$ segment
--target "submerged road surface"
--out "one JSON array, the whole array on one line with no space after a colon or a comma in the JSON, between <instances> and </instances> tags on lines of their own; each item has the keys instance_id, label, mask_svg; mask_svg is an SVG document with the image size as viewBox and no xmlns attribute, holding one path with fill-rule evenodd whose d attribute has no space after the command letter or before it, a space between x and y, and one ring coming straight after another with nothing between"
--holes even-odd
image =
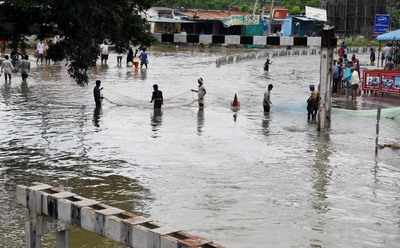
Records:
<instances>
[{"instance_id":1,"label":"submerged road surface","mask_svg":"<svg viewBox=\"0 0 400 248\"><path fill-rule=\"evenodd\" d=\"M296 247L399 247L400 240L400 152L383 150L376 160L374 153L375 117L353 115L351 111L334 110L332 128L330 134L318 134L315 125L307 124L305 106L309 84L319 80L319 57L303 57L274 58L269 74L264 73L262 60L248 61L216 68L215 60L221 53L189 52L151 52L148 72L135 72L127 68L117 68L113 57L108 67L98 66L92 73L92 81L88 87L79 87L67 75L62 65L34 68L28 84L23 86L17 78L11 86L0 83L0 247L23 247L24 211L15 204L15 185L37 181L57 185L61 184L82 195L100 200L106 203L151 217L165 224L192 231L233 248ZM116 245L75 229L71 237L72 247L117 247ZM153 83L158 83L166 98L163 113L154 113L149 102ZM382 123L382 140L399 141L400 121L384 119ZM196 97L189 89L197 87L196 79L202 76L207 90L205 111L199 112L195 101ZM102 111L95 111L92 93L95 78L103 81L105 99ZM268 83L274 83L272 113L264 116L262 109L262 97ZM229 106L236 91L243 106L235 121ZM51 236L46 241L48 247L53 247Z\"/></svg>"}]
</instances>

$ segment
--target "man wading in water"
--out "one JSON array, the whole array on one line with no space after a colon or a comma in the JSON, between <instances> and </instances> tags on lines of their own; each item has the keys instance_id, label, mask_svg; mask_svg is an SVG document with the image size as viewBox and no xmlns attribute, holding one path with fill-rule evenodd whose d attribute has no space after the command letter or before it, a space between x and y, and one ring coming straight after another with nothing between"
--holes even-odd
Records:
<instances>
[{"instance_id":1,"label":"man wading in water","mask_svg":"<svg viewBox=\"0 0 400 248\"><path fill-rule=\"evenodd\" d=\"M5 57L5 59L2 63L1 66L0 77L2 72L3 74L4 72L5 80L6 85L8 81L10 83L11 83L12 73L14 69L14 65L13 67L11 60L10 62L9 57L7 54Z\"/></svg>"},{"instance_id":2,"label":"man wading in water","mask_svg":"<svg viewBox=\"0 0 400 248\"><path fill-rule=\"evenodd\" d=\"M27 82L27 79L29 75L30 71L30 64L28 55L23 55L23 58L20 63L19 67L21 74L22 82L25 83Z\"/></svg>"},{"instance_id":3,"label":"man wading in water","mask_svg":"<svg viewBox=\"0 0 400 248\"><path fill-rule=\"evenodd\" d=\"M101 87L101 81L99 80L96 81L96 86L94 88L93 93L96 106L96 109L101 108L102 100L103 98L101 92L104 89L99 87Z\"/></svg>"},{"instance_id":4,"label":"man wading in water","mask_svg":"<svg viewBox=\"0 0 400 248\"><path fill-rule=\"evenodd\" d=\"M161 108L163 104L163 96L162 91L158 90L158 85L156 84L154 85L153 86L153 90L154 90L152 94L152 98L150 102L153 103L154 101L154 109L156 110L161 109Z\"/></svg>"},{"instance_id":5,"label":"man wading in water","mask_svg":"<svg viewBox=\"0 0 400 248\"><path fill-rule=\"evenodd\" d=\"M264 94L264 98L263 103L264 113L269 113L271 108L272 103L271 100L271 92L273 88L273 85L271 84L269 84L267 90Z\"/></svg>"},{"instance_id":6,"label":"man wading in water","mask_svg":"<svg viewBox=\"0 0 400 248\"><path fill-rule=\"evenodd\" d=\"M316 120L317 115L319 107L319 103L320 99L319 93L315 92L315 87L314 85L310 85L310 96L307 101L308 120L310 122L315 122Z\"/></svg>"},{"instance_id":7,"label":"man wading in water","mask_svg":"<svg viewBox=\"0 0 400 248\"><path fill-rule=\"evenodd\" d=\"M206 94L206 89L204 87L204 80L203 78L199 78L198 81L198 90L191 89L193 90L190 91L198 93L198 99L199 109L203 109L204 107L204 98Z\"/></svg>"},{"instance_id":8,"label":"man wading in water","mask_svg":"<svg viewBox=\"0 0 400 248\"><path fill-rule=\"evenodd\" d=\"M268 56L267 59L264 65L264 71L269 72L269 67L272 63L269 58Z\"/></svg>"}]
</instances>

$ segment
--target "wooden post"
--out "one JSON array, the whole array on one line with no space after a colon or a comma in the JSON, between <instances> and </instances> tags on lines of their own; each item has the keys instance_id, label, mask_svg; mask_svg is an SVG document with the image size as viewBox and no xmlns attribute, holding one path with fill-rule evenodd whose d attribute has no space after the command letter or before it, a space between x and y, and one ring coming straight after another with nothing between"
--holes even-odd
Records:
<instances>
[{"instance_id":1,"label":"wooden post","mask_svg":"<svg viewBox=\"0 0 400 248\"><path fill-rule=\"evenodd\" d=\"M333 72L332 68L333 64L334 49L337 45L337 40L335 36L334 28L328 27L323 29L322 34L321 55L320 78L320 102L318 124L318 130L320 131L328 129L330 126L331 117L332 95Z\"/></svg>"},{"instance_id":2,"label":"wooden post","mask_svg":"<svg viewBox=\"0 0 400 248\"><path fill-rule=\"evenodd\" d=\"M375 153L376 157L378 154L379 146L379 142L380 126L381 112L381 108L378 108L377 113L377 117L376 132Z\"/></svg>"}]
</instances>

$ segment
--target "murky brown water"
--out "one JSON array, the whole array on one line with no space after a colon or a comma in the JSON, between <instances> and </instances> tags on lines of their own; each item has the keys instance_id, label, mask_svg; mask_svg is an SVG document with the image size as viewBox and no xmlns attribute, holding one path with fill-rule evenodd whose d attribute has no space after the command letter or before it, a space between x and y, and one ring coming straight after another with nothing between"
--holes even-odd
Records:
<instances>
[{"instance_id":1,"label":"murky brown water","mask_svg":"<svg viewBox=\"0 0 400 248\"><path fill-rule=\"evenodd\" d=\"M354 116L349 112L334 111L332 131L325 135L318 134L314 125L306 124L305 103L309 84L318 81L319 57L294 57L274 59L269 76L262 71L263 61L255 60L216 68L214 61L218 53L185 51L177 53L152 52L150 69L146 72L134 72L126 68L117 68L112 60L109 67L97 67L92 76L104 81L104 95L117 105L105 101L101 115L95 115L92 94L93 82L89 87L81 88L68 78L62 65L34 69L28 85L21 85L18 78L11 86L0 85L0 247L23 247L23 210L15 204L15 185L37 181L70 187L76 193L103 201L109 204L154 218L162 223L188 230L215 240L229 247L243 248L270 247L397 247L400 242L400 153L385 149L376 162L374 154L375 117ZM116 245L75 230L72 235L72 247L116 247ZM159 83L166 99L163 115L154 114L149 100L153 83ZM198 112L194 95L189 90L196 87L196 78L204 76L207 92L205 112ZM400 122L384 119L382 125L382 140L399 140ZM262 99L267 83L274 83L272 114L265 116L262 112ZM235 92L239 92L242 108L235 123L229 104Z\"/></svg>"}]
</instances>

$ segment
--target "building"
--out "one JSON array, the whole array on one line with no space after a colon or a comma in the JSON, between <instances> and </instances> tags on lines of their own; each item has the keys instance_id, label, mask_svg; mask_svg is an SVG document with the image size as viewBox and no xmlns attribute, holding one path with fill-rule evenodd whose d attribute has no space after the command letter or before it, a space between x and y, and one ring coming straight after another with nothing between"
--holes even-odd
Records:
<instances>
[{"instance_id":1,"label":"building","mask_svg":"<svg viewBox=\"0 0 400 248\"><path fill-rule=\"evenodd\" d=\"M307 17L303 16L288 16L290 17L286 18L282 26L282 29L281 34L284 36L291 36L302 37L306 36L311 37L319 36L321 31L324 24L324 22Z\"/></svg>"},{"instance_id":2,"label":"building","mask_svg":"<svg viewBox=\"0 0 400 248\"><path fill-rule=\"evenodd\" d=\"M386 0L321 0L321 7L326 9L328 16L328 24L336 26L336 32L340 35L344 36L359 35L363 35L370 38L373 34L375 15L378 14L382 14L386 13Z\"/></svg>"},{"instance_id":3,"label":"building","mask_svg":"<svg viewBox=\"0 0 400 248\"><path fill-rule=\"evenodd\" d=\"M237 10L201 10L179 9L172 9L160 7L154 7L147 11L146 16L147 19L150 24L150 29L151 33L165 33L170 34L177 33L196 34L219 35L262 35L265 31L259 15L254 16L248 13Z\"/></svg>"},{"instance_id":4,"label":"building","mask_svg":"<svg viewBox=\"0 0 400 248\"><path fill-rule=\"evenodd\" d=\"M249 13L236 10L186 10L181 12L189 20L197 22L195 25L185 25L185 32L193 34L201 34L224 35L242 35L242 29L243 25L258 24L260 16L256 16L254 21Z\"/></svg>"}]
</instances>

